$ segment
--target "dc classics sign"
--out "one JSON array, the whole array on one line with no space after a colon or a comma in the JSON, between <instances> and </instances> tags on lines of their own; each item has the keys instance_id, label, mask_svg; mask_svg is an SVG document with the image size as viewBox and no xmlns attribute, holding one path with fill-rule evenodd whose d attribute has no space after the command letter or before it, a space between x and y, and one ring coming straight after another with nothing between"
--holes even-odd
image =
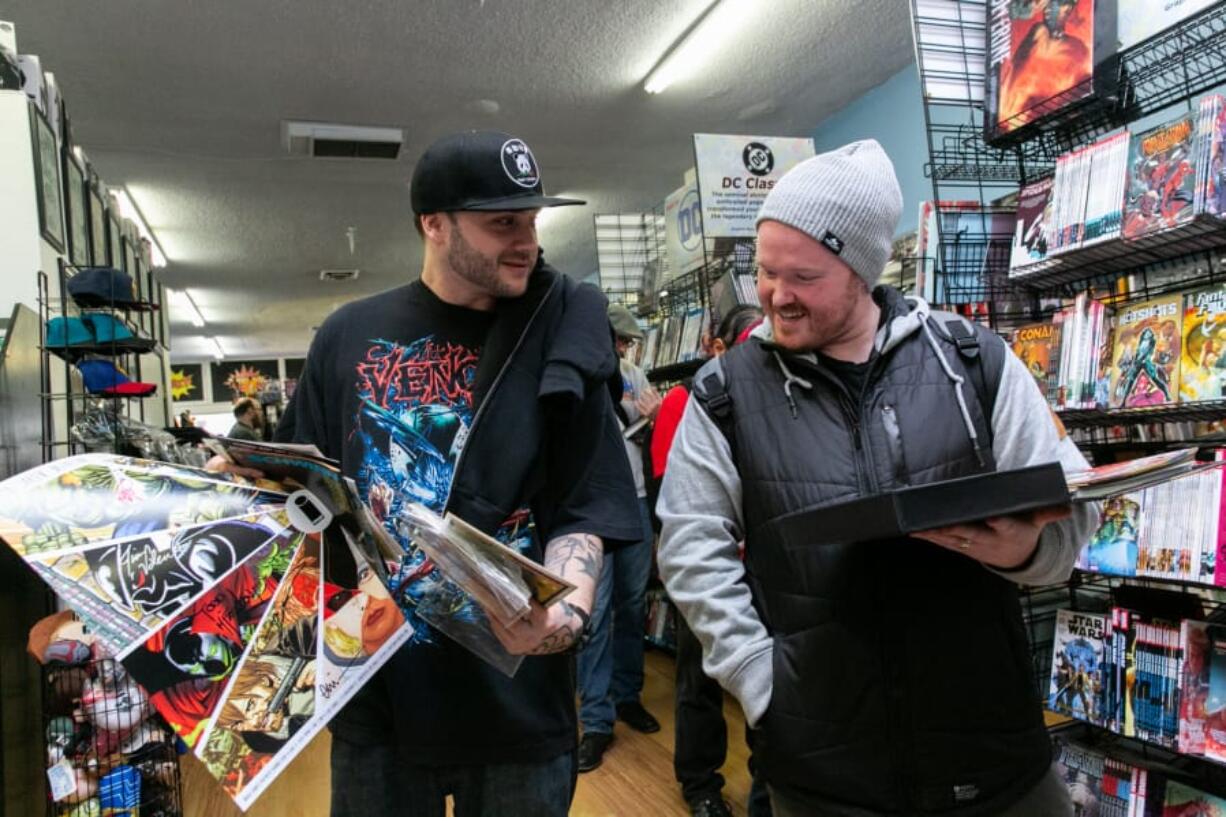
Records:
<instances>
[{"instance_id":1,"label":"dc classics sign","mask_svg":"<svg viewBox=\"0 0 1226 817\"><path fill-rule=\"evenodd\" d=\"M694 144L702 224L705 237L752 237L755 233L754 222L764 199L780 177L797 164L815 154L812 140L792 138L694 134Z\"/></svg>"}]
</instances>

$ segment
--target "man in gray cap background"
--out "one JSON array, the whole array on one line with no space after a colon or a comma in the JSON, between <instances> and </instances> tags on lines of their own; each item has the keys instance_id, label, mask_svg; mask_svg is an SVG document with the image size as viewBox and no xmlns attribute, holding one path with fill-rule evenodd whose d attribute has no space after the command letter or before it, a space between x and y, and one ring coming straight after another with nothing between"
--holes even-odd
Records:
<instances>
[{"instance_id":1,"label":"man in gray cap background","mask_svg":"<svg viewBox=\"0 0 1226 817\"><path fill-rule=\"evenodd\" d=\"M652 566L654 535L647 499L644 463L645 429L625 440L624 457L628 459L632 471L639 507L634 520L641 530L638 541L609 555L598 585L591 620L591 640L578 657L578 680L582 734L578 752L578 772L586 772L598 767L613 740L614 720L619 719L638 731L650 734L659 730L659 723L642 705L640 698L644 682L645 593ZM607 319L614 335L620 370L621 398L617 413L624 429L643 419L654 420L662 399L649 383L643 370L626 357L636 341L644 335L632 313L623 304L610 304Z\"/></svg>"},{"instance_id":2,"label":"man in gray cap background","mask_svg":"<svg viewBox=\"0 0 1226 817\"><path fill-rule=\"evenodd\" d=\"M414 222L426 245L420 279L337 309L316 332L292 405L292 441L315 444L355 480L364 501L405 550L388 584L413 628L413 636L332 720L332 817L442 817L449 795L459 816L560 817L568 813L576 782L574 650L584 640L606 549L642 540L640 512L609 389L621 376L607 327L605 298L594 286L576 283L544 263L534 223L542 207L583 204L545 195L535 158L523 140L495 131L470 131L443 137L428 148L415 166L410 191ZM454 514L556 571L577 587L566 599L543 608L534 602L530 616L507 629L490 619L490 628L507 653L526 656L511 678L445 634L483 620L478 606L443 577L396 522L410 501Z\"/></svg>"},{"instance_id":3,"label":"man in gray cap background","mask_svg":"<svg viewBox=\"0 0 1226 817\"><path fill-rule=\"evenodd\" d=\"M1017 594L1017 583L1042 584L1066 579L1096 520L1096 508L1058 509L927 532L889 542L827 544L817 529L811 542L782 541L770 534L770 521L787 513L917 484L1058 460L1068 471L1087 466L1021 363L991 331L876 283L886 263L903 202L892 164L876 142L863 140L805 161L786 174L770 192L758 216L758 293L767 318L750 338L698 372L692 401L677 432L657 509L663 524L659 563L667 589L704 647L704 670L738 698L755 733L755 748L777 815L837 814L1071 815L1064 783L1054 775ZM736 548L745 539L744 563Z\"/></svg>"}]
</instances>

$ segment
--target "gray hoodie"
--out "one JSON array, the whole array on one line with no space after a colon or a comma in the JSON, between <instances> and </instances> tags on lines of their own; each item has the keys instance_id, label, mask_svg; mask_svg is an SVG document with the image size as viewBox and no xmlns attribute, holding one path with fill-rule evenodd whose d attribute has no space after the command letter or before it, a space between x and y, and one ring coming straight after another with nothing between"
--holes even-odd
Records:
<instances>
[{"instance_id":1,"label":"gray hoodie","mask_svg":"<svg viewBox=\"0 0 1226 817\"><path fill-rule=\"evenodd\" d=\"M772 640L754 608L737 544L744 538L741 482L726 438L703 409L690 400L671 447L657 510L663 526L658 556L659 566L667 591L702 644L704 671L738 698L749 723L754 726L770 704L772 688ZM1068 472L1089 467L1084 457L1053 419L1049 407L1024 364L1011 351L1006 354L991 422L993 433L992 449L999 471L1056 461ZM1070 518L1046 526L1032 561L1017 571L992 570L1020 584L1040 585L1063 581L1070 575L1080 548L1098 525L1097 505L1076 505ZM874 345L883 354L916 333L930 333L924 340L941 354L926 320L930 307L920 298L908 298L914 305L911 313L894 318L878 331ZM768 340L772 338L769 322L764 322L752 335ZM782 367L790 385L809 386ZM961 386L961 378L946 365L946 372Z\"/></svg>"}]
</instances>

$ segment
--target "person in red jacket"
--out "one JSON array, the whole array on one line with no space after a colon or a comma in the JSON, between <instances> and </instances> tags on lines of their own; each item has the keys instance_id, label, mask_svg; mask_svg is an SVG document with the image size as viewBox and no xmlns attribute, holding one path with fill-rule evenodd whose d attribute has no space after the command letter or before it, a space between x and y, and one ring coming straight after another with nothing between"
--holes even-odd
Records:
<instances>
[{"instance_id":1,"label":"person in red jacket","mask_svg":"<svg viewBox=\"0 0 1226 817\"><path fill-rule=\"evenodd\" d=\"M696 817L724 817L732 813L722 795L724 780L718 771L725 762L727 747L727 730L723 715L723 691L717 682L706 676L702 669L702 647L681 617L677 616L677 639L674 771L692 815ZM666 394L657 413L651 443L651 460L654 479L661 480L666 468L668 452L689 400L688 384L676 385ZM719 356L736 343L742 342L762 319L762 310L753 305L740 305L727 313L721 320L709 347L712 355ZM769 817L771 810L766 788L755 775L748 803L748 817Z\"/></svg>"}]
</instances>

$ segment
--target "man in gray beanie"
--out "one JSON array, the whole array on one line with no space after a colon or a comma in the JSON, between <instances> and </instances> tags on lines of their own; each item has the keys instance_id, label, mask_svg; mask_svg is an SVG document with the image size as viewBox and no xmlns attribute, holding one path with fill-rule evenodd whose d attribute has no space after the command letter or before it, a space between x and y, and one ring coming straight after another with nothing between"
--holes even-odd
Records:
<instances>
[{"instance_id":1,"label":"man in gray beanie","mask_svg":"<svg viewBox=\"0 0 1226 817\"><path fill-rule=\"evenodd\" d=\"M926 532L890 541L832 543L815 528L810 538L780 535L772 522L787 514L908 486L1057 460L1069 471L1087 464L1050 411L1024 365L993 332L877 282L887 260L903 202L892 164L876 141L861 141L807 160L788 172L770 192L758 216L758 294L767 318L751 337L697 373L691 404L676 434L657 510L663 524L658 563L668 591L704 648L704 670L740 699L777 815L1072 815L1064 783L1050 771L1049 743L1035 687L1016 586L1065 580L1097 520L1096 508L1057 509Z\"/></svg>"}]
</instances>

